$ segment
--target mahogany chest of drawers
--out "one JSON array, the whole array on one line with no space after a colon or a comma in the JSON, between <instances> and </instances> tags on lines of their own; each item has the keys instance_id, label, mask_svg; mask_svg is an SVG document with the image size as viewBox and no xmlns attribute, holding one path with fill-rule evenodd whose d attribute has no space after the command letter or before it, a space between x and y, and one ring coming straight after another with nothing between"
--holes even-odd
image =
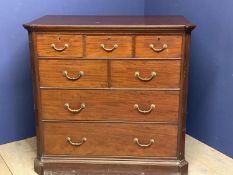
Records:
<instances>
[{"instance_id":1,"label":"mahogany chest of drawers","mask_svg":"<svg viewBox=\"0 0 233 175\"><path fill-rule=\"evenodd\" d=\"M146 17L114 17L46 16L23 26L29 31L29 35L35 102L38 156L35 162L35 171L42 175L52 174L83 175L90 175L94 174L103 175L186 175L188 171L188 163L184 160L185 126L187 91L187 84L190 36L192 30L196 27L181 16Z\"/></svg>"}]
</instances>

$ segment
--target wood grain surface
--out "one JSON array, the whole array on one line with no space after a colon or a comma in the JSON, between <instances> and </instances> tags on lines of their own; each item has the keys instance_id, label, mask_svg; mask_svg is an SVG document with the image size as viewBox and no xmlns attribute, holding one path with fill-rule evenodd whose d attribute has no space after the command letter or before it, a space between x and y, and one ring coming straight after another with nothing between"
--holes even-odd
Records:
<instances>
[{"instance_id":1,"label":"wood grain surface","mask_svg":"<svg viewBox=\"0 0 233 175\"><path fill-rule=\"evenodd\" d=\"M90 60L40 60L39 63L40 86L55 87L64 87L62 86L69 87L107 87L107 62L103 60L96 60L98 61ZM64 73L65 69L68 72L68 76L73 77L75 77L79 75L80 71L84 71L84 75L79 79L74 81L70 80L68 80L64 75Z\"/></svg>"},{"instance_id":2,"label":"wood grain surface","mask_svg":"<svg viewBox=\"0 0 233 175\"><path fill-rule=\"evenodd\" d=\"M112 87L122 87L127 88L131 87L138 88L178 88L180 87L179 82L180 84L180 66L181 64L179 60L164 60L160 61L156 60L152 60L148 61L149 60L138 61L140 60L133 61L129 60L131 61L112 61L111 73L112 75L111 81ZM150 81L146 82L141 81L137 78L135 76L135 72L139 72L140 73L140 77L145 78L151 77L151 72L156 72L156 76Z\"/></svg>"},{"instance_id":3,"label":"wood grain surface","mask_svg":"<svg viewBox=\"0 0 233 175\"><path fill-rule=\"evenodd\" d=\"M55 33L46 34L42 33L40 33L36 35L37 45L37 51L38 56L43 57L82 57L83 55L83 42L82 35L74 35ZM68 48L63 51L57 51L51 47L51 44L55 44L55 46L59 49L64 48L65 44L68 44Z\"/></svg>"},{"instance_id":4,"label":"wood grain surface","mask_svg":"<svg viewBox=\"0 0 233 175\"><path fill-rule=\"evenodd\" d=\"M151 121L174 122L178 122L179 96L179 91L152 91L118 90L50 90L42 89L41 92L41 98L42 118L46 120L89 120L93 121L97 120L116 121ZM79 113L72 113L65 108L64 105L65 103L69 103L71 108L76 109L80 109L81 103L85 103L85 108ZM134 109L134 104L138 104L141 110L149 110L152 103L156 108L147 114L141 114L138 110Z\"/></svg>"},{"instance_id":5,"label":"wood grain surface","mask_svg":"<svg viewBox=\"0 0 233 175\"><path fill-rule=\"evenodd\" d=\"M81 27L90 26L90 31L92 28L97 30L97 26L107 26L111 27L112 25L122 27L130 26L128 27L131 28L135 27L140 28L144 26L148 28L151 26L157 26L161 28L161 26L168 28L172 26L183 27L185 26L190 27L196 27L192 23L182 16L127 16L81 16L61 15L47 15L33 21L29 23L24 25L26 27L43 27L45 28L51 26L58 27L56 28L62 27L68 29L73 27L74 26Z\"/></svg>"},{"instance_id":6,"label":"wood grain surface","mask_svg":"<svg viewBox=\"0 0 233 175\"><path fill-rule=\"evenodd\" d=\"M177 58L181 57L182 40L182 36L174 36L170 35L170 36L159 35L156 35L152 36L136 36L136 57L153 58ZM150 44L153 44L155 49L159 49L163 48L163 45L166 44L167 46L168 47L160 52L156 52L154 51L150 48Z\"/></svg>"},{"instance_id":7,"label":"wood grain surface","mask_svg":"<svg viewBox=\"0 0 233 175\"><path fill-rule=\"evenodd\" d=\"M48 155L52 154L59 155L78 155L86 157L99 156L126 156L161 157L159 156L168 157L176 157L177 137L177 125L134 124L126 124L92 123L44 123L44 146L45 154ZM148 143L150 139L155 139L155 143L147 148L142 148L133 142L133 138L138 138L140 143L144 144ZM66 141L67 136L71 138L73 142L79 142L84 136L88 140L80 146L73 146Z\"/></svg>"},{"instance_id":8,"label":"wood grain surface","mask_svg":"<svg viewBox=\"0 0 233 175\"><path fill-rule=\"evenodd\" d=\"M110 36L105 35L107 36L87 36L86 39L86 57L91 58L119 58L132 57L132 36L114 36L108 35ZM110 52L106 52L103 48L100 47L100 44L104 44L105 46L105 48L109 49L113 48L114 44L117 44L118 46L117 48Z\"/></svg>"}]
</instances>

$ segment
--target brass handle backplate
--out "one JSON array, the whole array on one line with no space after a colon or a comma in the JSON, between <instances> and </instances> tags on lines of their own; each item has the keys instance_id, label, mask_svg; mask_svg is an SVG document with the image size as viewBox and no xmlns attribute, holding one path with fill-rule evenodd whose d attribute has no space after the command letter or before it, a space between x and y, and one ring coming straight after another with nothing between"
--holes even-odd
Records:
<instances>
[{"instance_id":1,"label":"brass handle backplate","mask_svg":"<svg viewBox=\"0 0 233 175\"><path fill-rule=\"evenodd\" d=\"M69 103L65 103L64 106L69 112L74 113L80 113L84 108L85 110L86 105L83 103L82 103L80 108L78 109L71 109Z\"/></svg>"},{"instance_id":2,"label":"brass handle backplate","mask_svg":"<svg viewBox=\"0 0 233 175\"><path fill-rule=\"evenodd\" d=\"M140 72L135 72L135 77L142 81L150 81L158 74L155 72L151 72L151 76L147 78L144 78L140 76Z\"/></svg>"},{"instance_id":3,"label":"brass handle backplate","mask_svg":"<svg viewBox=\"0 0 233 175\"><path fill-rule=\"evenodd\" d=\"M69 80L70 80L74 81L80 79L83 75L84 77L84 72L82 71L79 72L77 76L73 77L71 77L69 76L67 71L65 70L63 73L64 76Z\"/></svg>"},{"instance_id":4,"label":"brass handle backplate","mask_svg":"<svg viewBox=\"0 0 233 175\"><path fill-rule=\"evenodd\" d=\"M148 144L145 144L139 143L139 139L138 138L134 138L133 141L133 142L139 146L139 147L146 148L150 147L151 145L155 143L155 140L154 139L150 139Z\"/></svg>"},{"instance_id":5,"label":"brass handle backplate","mask_svg":"<svg viewBox=\"0 0 233 175\"><path fill-rule=\"evenodd\" d=\"M67 44L65 44L63 48L57 48L55 44L53 44L55 43L51 44L51 48L52 48L56 51L61 52L66 50L67 48L68 50L69 45Z\"/></svg>"},{"instance_id":6,"label":"brass handle backplate","mask_svg":"<svg viewBox=\"0 0 233 175\"><path fill-rule=\"evenodd\" d=\"M162 48L155 48L154 44L149 44L149 46L153 51L157 52L161 52L169 47L168 46L167 44L163 44Z\"/></svg>"},{"instance_id":7,"label":"brass handle backplate","mask_svg":"<svg viewBox=\"0 0 233 175\"><path fill-rule=\"evenodd\" d=\"M87 138L85 137L82 138L81 142L73 142L71 138L69 137L66 138L69 143L73 146L77 146L77 147L82 145L83 144L87 141Z\"/></svg>"},{"instance_id":8,"label":"brass handle backplate","mask_svg":"<svg viewBox=\"0 0 233 175\"><path fill-rule=\"evenodd\" d=\"M155 110L155 105L153 104L150 105L150 109L146 110L142 110L140 109L138 104L135 104L134 107L134 109L143 114L147 114L151 113L154 108Z\"/></svg>"},{"instance_id":9,"label":"brass handle backplate","mask_svg":"<svg viewBox=\"0 0 233 175\"><path fill-rule=\"evenodd\" d=\"M112 48L106 48L104 44L100 44L100 47L107 52L111 52L118 48L118 45L116 44L114 44Z\"/></svg>"}]
</instances>

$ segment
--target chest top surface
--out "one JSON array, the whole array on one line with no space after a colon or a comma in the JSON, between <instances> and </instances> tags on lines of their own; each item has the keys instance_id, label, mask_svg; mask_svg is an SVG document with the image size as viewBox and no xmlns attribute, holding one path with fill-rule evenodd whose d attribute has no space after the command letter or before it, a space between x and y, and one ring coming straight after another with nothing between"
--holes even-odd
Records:
<instances>
[{"instance_id":1,"label":"chest top surface","mask_svg":"<svg viewBox=\"0 0 233 175\"><path fill-rule=\"evenodd\" d=\"M76 29L81 28L137 28L170 28L180 30L191 30L195 28L195 25L188 21L185 17L181 16L61 16L47 15L49 16L44 16L38 19L24 25L25 28L30 29L53 29L54 27L62 29L65 28L72 28Z\"/></svg>"}]
</instances>

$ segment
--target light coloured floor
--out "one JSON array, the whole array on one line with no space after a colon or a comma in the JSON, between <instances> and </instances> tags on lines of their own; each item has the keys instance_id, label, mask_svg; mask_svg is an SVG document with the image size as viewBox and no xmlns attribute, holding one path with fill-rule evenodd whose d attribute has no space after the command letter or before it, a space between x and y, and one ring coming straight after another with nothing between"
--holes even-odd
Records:
<instances>
[{"instance_id":1,"label":"light coloured floor","mask_svg":"<svg viewBox=\"0 0 233 175\"><path fill-rule=\"evenodd\" d=\"M215 150L210 147L187 135L186 140L186 159L189 163L189 175L233 175L233 159L230 158ZM0 175L37 175L33 170L33 161L36 156L36 149L35 138L31 138L24 140L15 142L3 145L0 145Z\"/></svg>"}]
</instances>

